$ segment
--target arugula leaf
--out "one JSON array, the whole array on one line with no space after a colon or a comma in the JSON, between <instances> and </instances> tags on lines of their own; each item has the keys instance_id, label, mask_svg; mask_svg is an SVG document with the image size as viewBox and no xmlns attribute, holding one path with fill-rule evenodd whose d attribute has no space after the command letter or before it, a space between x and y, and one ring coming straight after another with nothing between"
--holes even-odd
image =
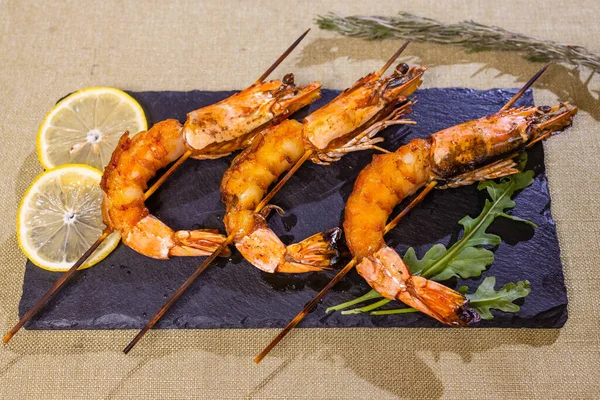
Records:
<instances>
[{"instance_id":1,"label":"arugula leaf","mask_svg":"<svg viewBox=\"0 0 600 400\"><path fill-rule=\"evenodd\" d=\"M507 312L518 312L521 308L512 302L518 299L526 297L531 291L529 281L520 281L516 283L511 282L505 285L498 291L494 290L496 279L495 277L486 277L479 286L474 294L465 294L470 301L469 306L474 309L480 315L482 319L489 320L494 318L489 309L496 309ZM385 315L409 313L419 311L413 308L402 308L397 309L373 311L370 315ZM464 294L466 293L467 287L463 286L457 290ZM357 313L351 310L344 312L344 314Z\"/></svg>"},{"instance_id":2,"label":"arugula leaf","mask_svg":"<svg viewBox=\"0 0 600 400\"><path fill-rule=\"evenodd\" d=\"M410 272L414 275L421 275L423 270L429 269L438 260L447 252L446 246L439 243L432 246L425 254L421 260L419 260L413 247L410 247L404 255L403 259L409 268Z\"/></svg>"},{"instance_id":3,"label":"arugula leaf","mask_svg":"<svg viewBox=\"0 0 600 400\"><path fill-rule=\"evenodd\" d=\"M477 289L475 293L465 295L470 301L469 305L479 313L481 318L486 320L493 319L493 315L490 313L490 309L496 309L507 312L518 312L521 308L512 302L518 299L526 297L531 292L529 280L521 281L515 283L511 282L503 286L499 291L493 290L496 282L496 277L486 277Z\"/></svg>"},{"instance_id":4,"label":"arugula leaf","mask_svg":"<svg viewBox=\"0 0 600 400\"><path fill-rule=\"evenodd\" d=\"M420 261L414 256L414 249L405 260L411 272L436 281L443 281L455 277L460 277L464 279L472 277L478 277L494 259L493 253L487 249L476 246L497 246L501 241L501 237L485 232L496 217L508 215L504 211L514 208L516 204L511 198L515 192L528 186L533 182L534 171L527 171L503 179L498 182L490 180L481 182L478 186L479 190L486 189L490 198L486 200L483 210L477 218L466 216L458 222L464 229L463 237L445 251L444 245L434 245Z\"/></svg>"}]
</instances>

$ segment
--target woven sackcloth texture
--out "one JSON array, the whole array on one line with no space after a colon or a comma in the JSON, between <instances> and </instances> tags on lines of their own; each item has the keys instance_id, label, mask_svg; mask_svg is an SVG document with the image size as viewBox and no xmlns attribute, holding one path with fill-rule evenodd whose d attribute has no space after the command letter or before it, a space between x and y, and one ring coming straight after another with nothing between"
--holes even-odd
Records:
<instances>
[{"instance_id":1,"label":"woven sackcloth texture","mask_svg":"<svg viewBox=\"0 0 600 400\"><path fill-rule=\"evenodd\" d=\"M402 329L297 329L257 367L251 359L273 337L275 330L154 331L127 357L120 350L132 338L134 331L21 331L8 346L0 346L0 399L281 398L600 398L600 261L596 258L600 251L600 77L589 70L555 64L533 89L537 104L570 101L582 108L572 129L545 144L553 214L557 225L569 298L569 320L562 330ZM254 81L288 44L309 26L314 30L276 73L293 71L301 84L317 78L328 88L345 88L365 73L378 69L402 42L395 40L372 42L344 37L317 29L313 22L317 15L332 11L345 15L391 15L402 10L450 23L469 19L541 38L581 45L600 54L600 7L596 0L567 2L544 0L489 2L446 1L350 1L315 2L245 1L133 2L113 0L90 3L78 1L47 2L0 0L0 217L0 331L6 332L16 321L26 258L19 251L14 231L17 205L29 183L42 170L36 158L35 135L43 116L58 98L81 87L105 85L134 90L238 89ZM517 54L498 52L467 53L458 47L413 43L403 60L428 66L424 87L464 86L478 89L521 86L542 64L526 61Z\"/></svg>"}]
</instances>

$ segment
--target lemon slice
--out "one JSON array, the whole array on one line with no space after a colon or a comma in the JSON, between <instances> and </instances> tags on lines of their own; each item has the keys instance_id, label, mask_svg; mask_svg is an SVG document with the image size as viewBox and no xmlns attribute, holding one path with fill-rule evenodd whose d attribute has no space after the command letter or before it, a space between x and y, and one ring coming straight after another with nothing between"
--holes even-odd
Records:
<instances>
[{"instance_id":1,"label":"lemon slice","mask_svg":"<svg viewBox=\"0 0 600 400\"><path fill-rule=\"evenodd\" d=\"M19 245L26 256L37 266L52 271L66 271L84 254L101 235L105 227L102 219L101 206L103 193L99 185L102 175L100 171L85 165L65 165L42 173L33 182L27 190L21 202L17 215L17 234ZM119 232L112 232L84 264L79 269L88 268L105 258L117 245L120 239Z\"/></svg>"},{"instance_id":2,"label":"lemon slice","mask_svg":"<svg viewBox=\"0 0 600 400\"><path fill-rule=\"evenodd\" d=\"M107 87L95 87L81 90L70 95L58 102L46 116L39 129L37 138L38 158L45 169L71 163L86 164L99 169L103 169L109 161L121 135L127 130L133 135L148 129L144 112L139 104L131 96L120 90Z\"/></svg>"}]
</instances>

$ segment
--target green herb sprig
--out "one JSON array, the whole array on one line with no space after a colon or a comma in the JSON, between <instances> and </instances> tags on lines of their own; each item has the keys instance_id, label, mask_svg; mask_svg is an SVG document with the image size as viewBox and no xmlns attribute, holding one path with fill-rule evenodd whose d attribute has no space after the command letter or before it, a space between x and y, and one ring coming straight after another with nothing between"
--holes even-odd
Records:
<instances>
[{"instance_id":1,"label":"green herb sprig","mask_svg":"<svg viewBox=\"0 0 600 400\"><path fill-rule=\"evenodd\" d=\"M504 217L538 227L534 223L505 213L517 205L512 198L516 191L523 189L533 182L534 171L526 171L497 181L490 180L481 182L478 186L479 190L486 190L490 198L486 199L484 208L477 218L466 216L459 221L464 230L462 237L449 248L441 244L434 244L420 260L411 246L402 258L413 275L419 275L435 281L443 281L456 277L465 279L480 276L494 260L494 253L484 246L497 246L501 241L501 237L485 232L497 217ZM493 308L514 313L520 309L512 301L528 295L530 291L528 281L507 284L497 292L494 291L495 277L487 277L480 285L475 293L466 297L477 302L469 304L485 319L492 319L489 309ZM372 300L379 300L374 303L354 309L343 311L342 314L352 314L370 312L374 315L381 315L414 312L407 308L392 310L373 311L391 302L372 289L366 294L350 301L328 308L327 312L342 310ZM527 157L524 152L519 161L519 169L523 170ZM466 287L462 290L466 293Z\"/></svg>"},{"instance_id":2,"label":"green herb sprig","mask_svg":"<svg viewBox=\"0 0 600 400\"><path fill-rule=\"evenodd\" d=\"M454 24L443 24L435 20L421 17L406 12L402 12L397 15L388 17L378 16L352 16L344 17L333 14L317 17L316 22L321 29L336 31L344 35L359 37L375 40L376 39L397 38L422 42L427 41L442 44L449 44L460 45L472 52L490 50L515 51L520 53L525 58L531 61L544 62L555 61L575 65L582 65L590 68L596 72L600 72L600 57L581 46L562 44L547 40L541 40L521 34L508 31L496 26L488 26L472 21L465 21Z\"/></svg>"}]
</instances>

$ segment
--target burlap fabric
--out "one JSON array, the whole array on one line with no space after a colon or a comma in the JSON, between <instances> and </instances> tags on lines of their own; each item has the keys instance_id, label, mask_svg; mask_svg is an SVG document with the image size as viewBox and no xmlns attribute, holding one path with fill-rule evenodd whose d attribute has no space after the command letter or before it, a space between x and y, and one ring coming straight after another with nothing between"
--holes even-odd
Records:
<instances>
[{"instance_id":1,"label":"burlap fabric","mask_svg":"<svg viewBox=\"0 0 600 400\"><path fill-rule=\"evenodd\" d=\"M0 346L0 399L142 398L590 398L600 398L600 282L598 268L600 225L600 124L599 78L589 70L554 65L536 86L535 97L538 104L570 100L582 109L569 132L546 143L548 173L568 290L570 319L562 330L336 329L297 329L258 367L251 359L272 337L276 330L153 331L128 357L120 352L134 331L21 331L8 346ZM600 53L600 7L596 1L509 1L489 3L451 1L291 3L277 2L164 2L138 3L118 1L44 3L0 0L0 140L1 198L0 331L4 332L16 323L25 259L18 248L14 232L16 208L27 186L42 169L36 159L35 136L40 121L58 97L85 86L107 85L134 90L236 89L253 82L289 43L309 26L314 28L307 39L276 73L293 71L300 83L319 78L329 88L345 88L361 75L378 68L399 45L399 41L369 42L320 31L312 24L316 14L334 11L345 14L390 14L403 10L449 22L470 19L543 38L581 45ZM456 47L414 43L404 59L428 66L424 87L466 86L479 89L519 86L541 66L512 53L492 52L468 54Z\"/></svg>"}]
</instances>

